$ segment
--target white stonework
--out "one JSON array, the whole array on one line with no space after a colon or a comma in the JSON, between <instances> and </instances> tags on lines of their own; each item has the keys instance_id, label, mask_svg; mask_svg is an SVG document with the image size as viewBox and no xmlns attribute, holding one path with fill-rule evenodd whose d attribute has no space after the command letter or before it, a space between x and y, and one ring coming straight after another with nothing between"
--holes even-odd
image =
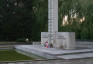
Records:
<instances>
[{"instance_id":1,"label":"white stonework","mask_svg":"<svg viewBox=\"0 0 93 64\"><path fill-rule=\"evenodd\" d=\"M56 38L56 32L58 32L58 0L48 0L48 39L49 43L55 44L56 40L55 42Z\"/></svg>"},{"instance_id":2,"label":"white stonework","mask_svg":"<svg viewBox=\"0 0 93 64\"><path fill-rule=\"evenodd\" d=\"M59 48L68 50L73 49L77 48L76 47L75 42L75 33L73 32L57 32L56 35L56 39L55 48ZM41 45L44 46L44 44L47 40L48 42L48 32L42 32L41 35ZM54 44L53 43L53 45L54 45Z\"/></svg>"},{"instance_id":3,"label":"white stonework","mask_svg":"<svg viewBox=\"0 0 93 64\"><path fill-rule=\"evenodd\" d=\"M56 35L56 48L69 49L75 49L76 45L75 44L75 33L73 32L58 32Z\"/></svg>"},{"instance_id":4,"label":"white stonework","mask_svg":"<svg viewBox=\"0 0 93 64\"><path fill-rule=\"evenodd\" d=\"M41 45L44 46L45 42L48 41L48 32L41 32Z\"/></svg>"},{"instance_id":5,"label":"white stonework","mask_svg":"<svg viewBox=\"0 0 93 64\"><path fill-rule=\"evenodd\" d=\"M44 46L44 44L47 40L48 42L53 44L53 47L57 48L68 49L75 49L76 45L75 47L75 33L73 32L58 32L58 0L48 0L48 32L41 32L41 45Z\"/></svg>"}]
</instances>

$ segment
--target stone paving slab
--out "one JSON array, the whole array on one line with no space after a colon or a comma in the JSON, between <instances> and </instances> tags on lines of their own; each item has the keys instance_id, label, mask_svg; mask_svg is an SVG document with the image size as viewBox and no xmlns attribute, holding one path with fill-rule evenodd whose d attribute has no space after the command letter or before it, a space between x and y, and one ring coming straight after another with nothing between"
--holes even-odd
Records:
<instances>
[{"instance_id":1,"label":"stone paving slab","mask_svg":"<svg viewBox=\"0 0 93 64\"><path fill-rule=\"evenodd\" d=\"M62 58L63 56L61 55L68 55L71 54L69 55L74 54L85 53L92 53L93 51L93 49L84 49L70 50L65 50L53 48L46 48L40 45L17 45L19 46L15 46L15 48L23 51L26 52L38 55L49 59ZM85 55L84 59L86 57ZM88 54L86 54L86 55L87 55ZM91 54L91 55L92 55L93 54ZM65 59L65 56L64 57ZM72 57L73 57L73 56L72 55ZM76 55L76 57L77 57L77 56ZM82 58L83 58L83 57L82 56ZM68 59L69 59L69 58L68 57Z\"/></svg>"}]
</instances>

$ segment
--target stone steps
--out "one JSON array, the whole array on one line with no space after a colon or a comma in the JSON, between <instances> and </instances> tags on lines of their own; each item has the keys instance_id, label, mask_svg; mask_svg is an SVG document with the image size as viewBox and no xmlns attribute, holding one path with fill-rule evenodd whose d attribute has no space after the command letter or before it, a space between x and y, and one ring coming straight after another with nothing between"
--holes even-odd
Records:
<instances>
[{"instance_id":1,"label":"stone steps","mask_svg":"<svg viewBox=\"0 0 93 64\"><path fill-rule=\"evenodd\" d=\"M93 49L82 49L80 50L64 50L64 52L58 54L54 54L55 56L66 55L78 54L89 53L93 53Z\"/></svg>"},{"instance_id":2,"label":"stone steps","mask_svg":"<svg viewBox=\"0 0 93 64\"><path fill-rule=\"evenodd\" d=\"M89 58L93 58L93 49L83 49L79 50L67 50L69 51L62 54L58 54L54 55L58 58L63 59L70 59L68 60L73 59L80 59Z\"/></svg>"},{"instance_id":3,"label":"stone steps","mask_svg":"<svg viewBox=\"0 0 93 64\"><path fill-rule=\"evenodd\" d=\"M78 54L74 54L66 55L56 56L57 58L66 59L80 59L89 58L93 58L93 53L82 53Z\"/></svg>"},{"instance_id":4,"label":"stone steps","mask_svg":"<svg viewBox=\"0 0 93 64\"><path fill-rule=\"evenodd\" d=\"M93 58L93 49L84 49L80 50L69 50L71 51L67 50L69 51L62 54L58 54L54 55L58 58L63 59L70 59L68 60L73 59L80 59L89 58Z\"/></svg>"},{"instance_id":5,"label":"stone steps","mask_svg":"<svg viewBox=\"0 0 93 64\"><path fill-rule=\"evenodd\" d=\"M88 58L92 57L93 59L93 49L83 49L69 50L65 50L53 48L46 48L42 46L38 45L18 45L20 46L15 46L15 49L21 51L26 52L24 53L28 53L31 54L29 53L33 54L49 59L61 59L59 58L64 59L77 59L84 58Z\"/></svg>"}]
</instances>

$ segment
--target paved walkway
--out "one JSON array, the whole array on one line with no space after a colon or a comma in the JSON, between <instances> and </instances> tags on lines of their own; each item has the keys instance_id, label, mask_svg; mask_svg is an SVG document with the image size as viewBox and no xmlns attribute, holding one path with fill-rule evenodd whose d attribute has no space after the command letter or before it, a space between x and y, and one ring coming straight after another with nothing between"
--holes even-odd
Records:
<instances>
[{"instance_id":1,"label":"paved walkway","mask_svg":"<svg viewBox=\"0 0 93 64\"><path fill-rule=\"evenodd\" d=\"M20 61L8 62L0 62L0 64L93 64L93 58L88 58L86 59L71 60L64 60L60 59L48 60L40 60L28 61Z\"/></svg>"}]
</instances>

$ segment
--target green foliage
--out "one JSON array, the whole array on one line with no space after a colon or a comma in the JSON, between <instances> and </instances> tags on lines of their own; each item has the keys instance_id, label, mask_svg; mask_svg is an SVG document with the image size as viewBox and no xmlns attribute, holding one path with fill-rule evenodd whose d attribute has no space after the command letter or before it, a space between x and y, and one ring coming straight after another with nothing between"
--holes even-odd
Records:
<instances>
[{"instance_id":1,"label":"green foliage","mask_svg":"<svg viewBox=\"0 0 93 64\"><path fill-rule=\"evenodd\" d=\"M1 32L0 35L2 36L0 40L5 40L10 41L15 40L19 38L31 38L32 27L33 23L33 19L32 16L33 18L32 11L32 4L33 0L0 0L0 27L2 27L0 31Z\"/></svg>"},{"instance_id":2,"label":"green foliage","mask_svg":"<svg viewBox=\"0 0 93 64\"><path fill-rule=\"evenodd\" d=\"M19 39L15 40L18 42L26 42L26 38L21 38Z\"/></svg>"},{"instance_id":3,"label":"green foliage","mask_svg":"<svg viewBox=\"0 0 93 64\"><path fill-rule=\"evenodd\" d=\"M20 38L16 40L17 44L32 44L32 41L30 39L26 38ZM27 41L27 39L28 39L28 40Z\"/></svg>"},{"instance_id":4,"label":"green foliage","mask_svg":"<svg viewBox=\"0 0 93 64\"><path fill-rule=\"evenodd\" d=\"M0 40L5 40L9 41L14 40L21 38L28 38L32 40L33 41L40 41L41 36L41 32L47 32L48 30L48 0L0 0ZM58 17L59 23L58 21L59 32L76 32L76 38L79 39L93 39L93 0L58 0L59 2L59 11L58 9L59 19ZM67 21L68 22L63 25L63 20L65 16L68 16ZM85 18L86 19L82 22L81 22L80 18L81 20L84 16ZM76 13L76 18L73 18L72 20L71 16L74 17L75 15Z\"/></svg>"},{"instance_id":5,"label":"green foliage","mask_svg":"<svg viewBox=\"0 0 93 64\"><path fill-rule=\"evenodd\" d=\"M93 6L92 8L93 4L93 0L88 1L90 0L59 0L59 31L63 32L61 31L68 32L66 31L71 32L76 32L76 38L79 39L85 39L83 40L88 39L89 39L93 40L93 33L92 35L93 29L92 31L93 27L93 17L92 19L93 15ZM67 24L63 25L62 22L63 24L63 20L65 15L69 16L68 17L67 20ZM74 17L75 13L77 16L76 18L70 18L72 17L70 16ZM85 18L82 22L81 19L83 18Z\"/></svg>"},{"instance_id":6,"label":"green foliage","mask_svg":"<svg viewBox=\"0 0 93 64\"><path fill-rule=\"evenodd\" d=\"M47 29L48 27L47 28L48 22L48 1L46 0L34 0L33 5L33 11L34 19L32 27L32 38L33 36L32 40L36 41L40 41L41 36L41 32L45 32L49 30Z\"/></svg>"},{"instance_id":7,"label":"green foliage","mask_svg":"<svg viewBox=\"0 0 93 64\"><path fill-rule=\"evenodd\" d=\"M81 34L81 38L84 39L88 39L89 37L89 33L87 32L89 32L87 28L83 28Z\"/></svg>"}]
</instances>

